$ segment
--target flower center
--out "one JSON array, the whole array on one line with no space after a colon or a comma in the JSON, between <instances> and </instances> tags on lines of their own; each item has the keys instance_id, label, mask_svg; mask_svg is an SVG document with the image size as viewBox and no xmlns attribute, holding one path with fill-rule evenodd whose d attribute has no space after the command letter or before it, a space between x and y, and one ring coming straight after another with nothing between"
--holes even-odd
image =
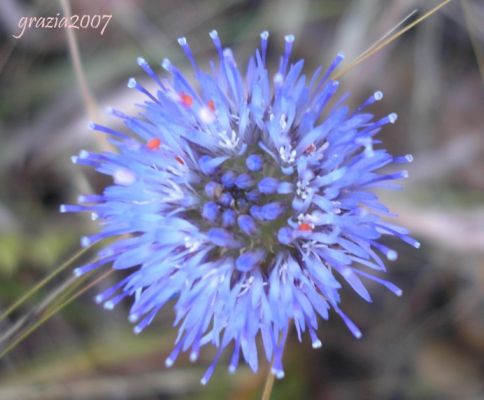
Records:
<instances>
[{"instance_id":1,"label":"flower center","mask_svg":"<svg viewBox=\"0 0 484 400\"><path fill-rule=\"evenodd\" d=\"M251 254L258 254L260 259L255 264L270 266L273 257L262 257L268 252L273 254L286 244L278 239L278 232L285 226L290 215L291 209L287 194L293 191L292 184L284 181L284 176L271 162L268 156L256 154L251 154L244 159L225 160L222 165L207 171L202 180L203 189L201 215L209 229L214 228L219 228L238 242L240 246L233 246L236 251L236 255Z\"/></svg>"}]
</instances>

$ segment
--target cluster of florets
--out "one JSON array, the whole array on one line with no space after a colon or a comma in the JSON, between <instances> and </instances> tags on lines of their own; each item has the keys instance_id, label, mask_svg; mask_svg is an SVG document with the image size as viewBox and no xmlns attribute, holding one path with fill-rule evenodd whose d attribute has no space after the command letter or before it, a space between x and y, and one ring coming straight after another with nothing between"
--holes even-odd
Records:
<instances>
[{"instance_id":1,"label":"cluster of florets","mask_svg":"<svg viewBox=\"0 0 484 400\"><path fill-rule=\"evenodd\" d=\"M133 78L127 85L148 96L139 116L131 116L112 110L132 132L127 134L94 123L91 128L108 134L117 151L98 154L83 151L72 160L111 176L114 182L101 193L81 196L78 205L61 205L62 212L88 211L101 225L100 233L81 239L84 247L110 236L118 239L100 250L98 261L75 269L78 275L105 265L130 272L118 284L97 296L96 300L110 310L126 296L132 300L129 317L136 333L141 332L167 302L173 302L179 334L173 351L165 361L170 367L181 351L190 351L190 360L197 360L201 346L211 344L219 350L201 382L208 381L221 354L227 347L233 348L228 370L235 371L241 354L255 372L258 367L258 336L262 339L260 347L277 377L283 377L282 352L290 324L294 326L300 340L303 332L309 333L314 348L322 345L316 334L320 317L327 319L331 311L338 314L357 338L361 332L340 308L340 292L343 280L367 301L372 301L363 280L378 282L400 296L400 289L377 275L385 269L380 254L393 261L397 253L379 242L382 235L395 236L413 245L419 245L405 230L382 219L390 213L369 190L392 185L389 181L406 177L406 172L378 173L381 168L393 163L411 162L411 156L394 157L382 149L375 149L375 136L383 126L396 120L394 113L377 120L363 109L382 98L381 92L376 92L354 111L344 104L345 98L334 99L339 85L330 76L343 58L339 54L325 73L319 68L309 80L302 74L303 60L290 64L294 36L285 36L285 49L276 72L271 76L266 66L267 32L261 33L261 47L249 61L245 78L241 74L230 49L224 48L215 30L210 33L220 60L207 74L198 65L185 38L178 39L194 70L195 86L167 59L161 63L172 79L160 78L143 59L138 59L139 66L157 83L156 93L151 93Z\"/></svg>"}]
</instances>

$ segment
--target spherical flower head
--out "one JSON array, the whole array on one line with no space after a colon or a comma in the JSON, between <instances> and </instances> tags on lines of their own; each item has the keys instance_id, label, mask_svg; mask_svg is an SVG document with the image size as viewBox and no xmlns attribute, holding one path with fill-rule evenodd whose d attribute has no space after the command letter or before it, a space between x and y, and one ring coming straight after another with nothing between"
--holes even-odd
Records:
<instances>
[{"instance_id":1,"label":"spherical flower head","mask_svg":"<svg viewBox=\"0 0 484 400\"><path fill-rule=\"evenodd\" d=\"M171 367L181 351L190 351L190 360L195 361L202 346L210 343L219 351L201 381L208 382L222 351L231 348L229 371L235 371L241 354L252 370L258 370L260 350L272 365L272 373L283 378L282 354L289 328L293 324L300 340L303 333L309 333L314 348L322 346L316 334L319 322L333 312L340 316L354 335L360 338L361 332L340 307L340 293L343 283L367 301L372 301L364 281L375 281L400 296L400 289L377 275L386 270L381 255L393 261L397 253L379 242L383 235L395 236L418 248L418 244L406 230L381 219L391 215L371 191L374 187L394 187L391 181L406 177L406 171L378 173L383 166L411 162L411 156L395 157L375 146L379 143L374 137L384 125L396 122L395 113L376 120L365 108L383 97L377 91L354 111L344 104L344 98L335 98L339 83L329 78L344 57L339 54L324 75L319 68L309 80L303 73L303 60L289 64L294 37L288 34L278 69L271 75L266 66L267 32L261 33L261 46L249 60L245 75L240 72L231 49L223 48L217 32L210 33L218 55L218 63L211 63L211 72L206 72L199 67L186 40L182 37L179 42L193 68L194 85L167 59L161 63L166 72L161 79L141 57L137 63L158 85L156 93L150 92L134 79L129 79L128 86L146 95L141 114L133 117L112 109L131 132L127 134L93 123L91 128L108 134L116 152L91 153L83 150L73 160L112 177L113 182L103 193L80 196L78 205L62 205L60 211L88 211L99 223L100 233L81 239L84 247L111 236L117 238L99 252L98 261L75 269L78 275L106 265L128 272L124 279L95 298L109 310L126 297L131 299L129 320L135 324L134 333L141 332L168 301L174 304L178 334L173 351L165 361Z\"/></svg>"}]
</instances>

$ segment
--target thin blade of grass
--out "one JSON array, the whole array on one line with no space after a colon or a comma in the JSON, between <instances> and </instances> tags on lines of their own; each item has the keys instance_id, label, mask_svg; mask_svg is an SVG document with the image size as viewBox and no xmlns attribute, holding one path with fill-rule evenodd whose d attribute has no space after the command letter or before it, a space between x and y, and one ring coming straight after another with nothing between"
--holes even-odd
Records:
<instances>
[{"instance_id":1,"label":"thin blade of grass","mask_svg":"<svg viewBox=\"0 0 484 400\"><path fill-rule=\"evenodd\" d=\"M30 298L39 290L49 283L50 281L67 268L88 251L92 247L83 248L72 256L33 287L10 306L0 315L0 322L4 320L7 317Z\"/></svg>"},{"instance_id":2,"label":"thin blade of grass","mask_svg":"<svg viewBox=\"0 0 484 400\"><path fill-rule=\"evenodd\" d=\"M336 72L332 77L333 80L336 80L340 78L352 69L390 44L405 33L411 29L425 20L433 14L452 1L453 0L444 0L438 4L422 16L407 26L403 28L385 40L368 52L363 56L359 56L355 61L351 63L347 66Z\"/></svg>"},{"instance_id":3,"label":"thin blade of grass","mask_svg":"<svg viewBox=\"0 0 484 400\"><path fill-rule=\"evenodd\" d=\"M406 16L387 32L369 47L354 59L349 66L354 65L359 62L359 60L365 56L375 48L393 33L399 28L414 15L418 12L418 9L415 9L412 11Z\"/></svg>"},{"instance_id":4,"label":"thin blade of grass","mask_svg":"<svg viewBox=\"0 0 484 400\"><path fill-rule=\"evenodd\" d=\"M111 269L106 272L84 287L76 293L65 300L56 306L49 310L46 310L45 314L35 323L29 327L20 335L3 350L0 353L0 359L6 355L17 346L25 339L32 334L35 330L65 307L75 300L91 288L114 272L115 270Z\"/></svg>"}]
</instances>

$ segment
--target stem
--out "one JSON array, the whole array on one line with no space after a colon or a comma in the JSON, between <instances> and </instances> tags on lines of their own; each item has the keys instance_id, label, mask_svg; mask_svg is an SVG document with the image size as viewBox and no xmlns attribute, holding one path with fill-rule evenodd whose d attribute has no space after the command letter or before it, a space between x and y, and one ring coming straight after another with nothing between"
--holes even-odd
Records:
<instances>
[{"instance_id":1,"label":"stem","mask_svg":"<svg viewBox=\"0 0 484 400\"><path fill-rule=\"evenodd\" d=\"M272 372L272 361L270 367L269 365L268 374L265 383L263 392L261 400L269 400L271 395L275 379L275 375Z\"/></svg>"},{"instance_id":2,"label":"stem","mask_svg":"<svg viewBox=\"0 0 484 400\"><path fill-rule=\"evenodd\" d=\"M43 279L16 301L9 307L0 316L0 322L3 320L20 306L40 289L48 283L56 276L63 271L84 254L85 254L90 247L87 247L82 249L76 253L48 275L48 276Z\"/></svg>"},{"instance_id":3,"label":"stem","mask_svg":"<svg viewBox=\"0 0 484 400\"><path fill-rule=\"evenodd\" d=\"M273 358L269 367L268 372L264 386L263 392L261 400L269 400L271 396L273 387L275 380L275 374L272 373L272 367L274 362L274 358ZM286 330L281 333L280 341L283 342L282 345L283 347L282 352L283 354L287 341L287 340L292 324L290 324Z\"/></svg>"}]
</instances>

